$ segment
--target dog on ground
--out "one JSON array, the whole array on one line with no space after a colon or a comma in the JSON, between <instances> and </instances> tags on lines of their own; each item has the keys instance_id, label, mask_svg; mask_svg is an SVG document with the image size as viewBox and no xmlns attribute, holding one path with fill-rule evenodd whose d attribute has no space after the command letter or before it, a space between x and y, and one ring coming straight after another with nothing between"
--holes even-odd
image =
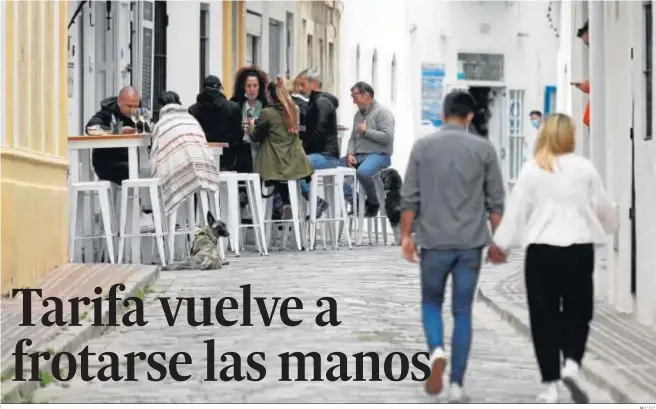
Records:
<instances>
[{"instance_id":1,"label":"dog on ground","mask_svg":"<svg viewBox=\"0 0 656 409\"><path fill-rule=\"evenodd\" d=\"M400 245L401 200L401 191L403 183L402 179L398 171L392 168L388 168L383 170L378 174L385 192L385 211L393 231L396 245Z\"/></svg>"},{"instance_id":2,"label":"dog on ground","mask_svg":"<svg viewBox=\"0 0 656 409\"><path fill-rule=\"evenodd\" d=\"M186 261L162 267L163 271L182 270L193 270L197 269L204 270L214 270L219 269L224 265L229 265L228 261L221 258L219 250L219 245L218 241L220 237L230 237L229 232L225 223L215 219L214 215L208 211L207 218L207 226L196 232L189 258Z\"/></svg>"}]
</instances>

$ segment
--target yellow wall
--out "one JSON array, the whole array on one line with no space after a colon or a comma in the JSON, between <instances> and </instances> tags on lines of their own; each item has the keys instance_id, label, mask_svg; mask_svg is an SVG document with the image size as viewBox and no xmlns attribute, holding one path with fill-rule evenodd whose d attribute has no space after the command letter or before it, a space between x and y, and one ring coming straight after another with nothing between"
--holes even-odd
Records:
<instances>
[{"instance_id":1,"label":"yellow wall","mask_svg":"<svg viewBox=\"0 0 656 409\"><path fill-rule=\"evenodd\" d=\"M223 4L223 68L222 66L223 76L222 81L225 95L229 98L232 96L235 73L236 73L235 66L240 67L245 63L245 50L246 34L245 25L246 9L244 1L224 1ZM238 15L239 17L237 27L233 27L233 8L237 8ZM236 35L237 39L237 56L233 55L233 40Z\"/></svg>"},{"instance_id":2,"label":"yellow wall","mask_svg":"<svg viewBox=\"0 0 656 409\"><path fill-rule=\"evenodd\" d=\"M1 217L1 281L3 295L13 288L32 286L48 271L67 262L68 255L67 106L67 13L68 5L66 1L10 1L1 2L5 24L2 30L3 82L6 86L2 94L3 120L3 137L0 149Z\"/></svg>"}]
</instances>

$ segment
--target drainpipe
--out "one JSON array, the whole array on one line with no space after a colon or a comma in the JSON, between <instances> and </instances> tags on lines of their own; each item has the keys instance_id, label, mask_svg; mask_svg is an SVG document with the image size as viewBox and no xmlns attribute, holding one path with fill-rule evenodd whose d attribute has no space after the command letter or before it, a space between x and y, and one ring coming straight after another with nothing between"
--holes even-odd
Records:
<instances>
[{"instance_id":1,"label":"drainpipe","mask_svg":"<svg viewBox=\"0 0 656 409\"><path fill-rule=\"evenodd\" d=\"M558 66L558 73L557 94L556 111L566 113L572 116L572 87L570 83L572 80L571 71L572 73L572 41L577 40L572 34L572 9L575 5L570 2L561 1L560 7L561 19L560 17ZM580 146L579 141L577 138L577 146Z\"/></svg>"},{"instance_id":2,"label":"drainpipe","mask_svg":"<svg viewBox=\"0 0 656 409\"><path fill-rule=\"evenodd\" d=\"M604 27L604 2L594 1L588 1L589 9L590 65L590 103L591 117L590 130L591 158L598 172L606 184L607 177L606 172L606 147L605 112L605 60Z\"/></svg>"}]
</instances>

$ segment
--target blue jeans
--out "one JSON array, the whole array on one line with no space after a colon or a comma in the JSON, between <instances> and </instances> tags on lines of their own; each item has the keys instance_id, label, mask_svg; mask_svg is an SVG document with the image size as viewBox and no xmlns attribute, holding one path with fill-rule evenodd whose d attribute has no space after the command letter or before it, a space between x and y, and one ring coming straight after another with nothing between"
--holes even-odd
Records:
<instances>
[{"instance_id":1,"label":"blue jeans","mask_svg":"<svg viewBox=\"0 0 656 409\"><path fill-rule=\"evenodd\" d=\"M389 155L381 153L368 153L366 154L355 154L356 162L356 175L366 195L367 201L370 205L380 205L376 193L373 176L381 170L391 166L391 159ZM344 189L344 194L347 201L352 202L353 198L353 189L351 185L345 184ZM347 157L340 158L341 166L348 166Z\"/></svg>"},{"instance_id":2,"label":"blue jeans","mask_svg":"<svg viewBox=\"0 0 656 409\"><path fill-rule=\"evenodd\" d=\"M332 156L319 153L314 153L307 156L313 170L315 170L335 168L340 166L340 160ZM309 200L309 196L310 188L309 184L305 180L301 180L300 185L302 196L307 200ZM317 202L320 203L321 199Z\"/></svg>"},{"instance_id":3,"label":"blue jeans","mask_svg":"<svg viewBox=\"0 0 656 409\"><path fill-rule=\"evenodd\" d=\"M420 257L422 307L422 316L425 335L430 354L437 347L444 348L443 333L442 308L446 282L450 272L453 281L452 302L452 310L454 322L452 341L450 382L462 385L467 366L472 340L472 306L476 287L482 263L482 248L476 248L465 250L433 250L421 249Z\"/></svg>"}]
</instances>

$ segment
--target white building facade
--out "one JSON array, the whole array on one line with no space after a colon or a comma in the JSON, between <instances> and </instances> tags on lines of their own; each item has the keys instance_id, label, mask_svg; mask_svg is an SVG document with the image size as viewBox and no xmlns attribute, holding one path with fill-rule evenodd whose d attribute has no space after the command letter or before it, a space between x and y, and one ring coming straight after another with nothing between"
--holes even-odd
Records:
<instances>
[{"instance_id":1,"label":"white building facade","mask_svg":"<svg viewBox=\"0 0 656 409\"><path fill-rule=\"evenodd\" d=\"M297 6L295 1L260 1L246 0L246 65L256 65L268 73L271 79L275 79L279 75L286 77L293 76L296 71L295 51L295 35L297 24Z\"/></svg>"},{"instance_id":2,"label":"white building facade","mask_svg":"<svg viewBox=\"0 0 656 409\"><path fill-rule=\"evenodd\" d=\"M387 2L382 8L376 0L344 1L340 32L339 91L340 102L339 111L339 122L349 128L342 146L342 157L345 153L354 115L357 109L350 96L350 89L357 81L365 81L374 87L376 100L390 108L396 120L394 151L392 158L392 166L404 174L414 137L412 111L412 96L410 92L412 81L410 73L410 28L407 21L407 8L403 2Z\"/></svg>"},{"instance_id":3,"label":"white building facade","mask_svg":"<svg viewBox=\"0 0 656 409\"><path fill-rule=\"evenodd\" d=\"M570 34L562 37L562 50L559 69L560 85L586 77L573 77L589 69L591 122L587 152L604 179L608 190L619 206L620 224L619 234L609 240L606 270L599 270L596 278L597 296L624 312L631 313L640 322L656 329L656 234L656 214L653 210L656 202L656 142L654 136L656 125L653 119L656 114L652 76L654 69L654 26L653 1L624 2L620 1L563 2L563 7L568 9L562 16L561 26ZM580 123L582 104L578 91L571 90L559 100L563 111L571 113ZM585 18L589 19L590 49L580 47L581 40L576 38L576 28L582 26ZM566 65L572 69L565 72Z\"/></svg>"},{"instance_id":4,"label":"white building facade","mask_svg":"<svg viewBox=\"0 0 656 409\"><path fill-rule=\"evenodd\" d=\"M177 91L184 105L193 104L200 89L202 78L210 74L219 76L230 90L234 75L233 66L237 66L240 55L239 37L243 29L243 19L238 2L194 1L73 1L69 2L68 69L69 135L78 135L84 133L83 127L91 116L98 110L103 99L116 95L122 86L133 85L141 92L143 105L151 109L156 108L157 97L165 90Z\"/></svg>"},{"instance_id":5,"label":"white building facade","mask_svg":"<svg viewBox=\"0 0 656 409\"><path fill-rule=\"evenodd\" d=\"M453 88L466 88L487 95L489 104L488 137L495 145L499 153L506 178L511 181L517 174L525 158L523 136L530 131L529 112L535 109L547 113L555 109L557 77L556 57L559 47L557 33L548 19L555 19L552 2L544 1L531 2L495 1L476 2L458 1L432 1L392 2L380 8L370 0L345 1L341 27L342 47L340 69L341 122L350 124L355 109L349 99L349 87L359 80L372 83L376 92L376 99L392 108L396 118L395 152L392 159L393 166L403 174L412 144L425 130L440 126L443 95Z\"/></svg>"}]
</instances>

